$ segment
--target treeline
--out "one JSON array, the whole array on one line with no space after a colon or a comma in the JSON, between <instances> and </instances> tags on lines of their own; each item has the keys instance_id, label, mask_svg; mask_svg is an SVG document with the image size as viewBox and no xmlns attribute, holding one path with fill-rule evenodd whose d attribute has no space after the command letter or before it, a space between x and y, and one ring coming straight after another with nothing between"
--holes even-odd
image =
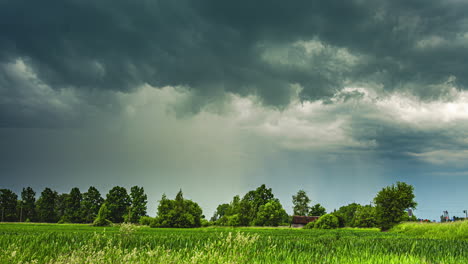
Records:
<instances>
[{"instance_id":1,"label":"treeline","mask_svg":"<svg viewBox=\"0 0 468 264\"><path fill-rule=\"evenodd\" d=\"M373 201L373 204L363 205L353 203L343 206L329 214L324 215L314 222L308 223L304 228L315 228L328 229L346 227L353 227L366 228L377 227L383 230L387 230L399 223L405 221L415 221L418 219L413 215L409 216L406 210L415 208L417 204L414 200L413 186L407 184L402 182L386 187L379 191ZM295 214L300 215L306 215L309 209L308 204L309 199L302 189L296 196L293 196L294 210Z\"/></svg>"},{"instance_id":2,"label":"treeline","mask_svg":"<svg viewBox=\"0 0 468 264\"><path fill-rule=\"evenodd\" d=\"M36 194L31 187L23 188L20 200L15 193L7 189L0 189L0 199L1 221L16 221L60 223L92 223L99 226L125 222L138 223L155 227L196 227L212 225L225 226L269 226L290 225L292 216L288 215L278 199L274 197L272 190L263 185L246 193L241 199L239 195L234 196L231 202L219 205L210 221L206 220L201 208L196 202L184 198L181 189L173 200L169 199L163 194L157 209L157 216L153 218L147 216L147 196L144 191L143 187L132 186L129 193L124 187L115 186L109 191L104 199L95 187L90 187L84 194L77 188L72 188L70 192L59 194L50 188L46 188L41 192L40 196L36 201ZM325 208L319 204L310 206L311 201L304 190L299 190L297 194L292 196L292 202L294 206L294 215L301 216L316 216L320 217L317 221L307 224L306 228L370 227L379 227L383 230L387 230L397 223L414 219L409 217L404 210L417 207L414 201L413 186L400 182L396 184L383 188L373 200L374 205L361 205L354 203L344 206L328 214Z\"/></svg>"},{"instance_id":3,"label":"treeline","mask_svg":"<svg viewBox=\"0 0 468 264\"><path fill-rule=\"evenodd\" d=\"M70 193L60 193L49 188L45 188L36 201L36 193L31 187L23 188L20 198L15 193L8 189L0 189L0 199L1 221L7 221L59 223L92 223L95 219L101 207L105 204L109 211L109 220L115 223L120 223L124 221L135 223L138 222L141 217L146 215L147 203L147 196L144 192L144 187L132 186L129 194L124 187L117 186L112 188L108 193L104 199L96 188L92 186L86 192L82 193L79 188L72 188Z\"/></svg>"}]
</instances>

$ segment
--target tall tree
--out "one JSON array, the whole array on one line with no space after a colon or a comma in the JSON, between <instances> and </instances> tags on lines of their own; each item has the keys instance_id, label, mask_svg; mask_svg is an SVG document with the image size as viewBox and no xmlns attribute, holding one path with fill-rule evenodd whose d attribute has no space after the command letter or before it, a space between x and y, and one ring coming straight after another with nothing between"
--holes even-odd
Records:
<instances>
[{"instance_id":1,"label":"tall tree","mask_svg":"<svg viewBox=\"0 0 468 264\"><path fill-rule=\"evenodd\" d=\"M222 217L230 215L228 213L230 209L230 204L224 203L226 204L222 204L218 205L216 210L211 220L213 221L217 221L217 220L222 218Z\"/></svg>"},{"instance_id":2,"label":"tall tree","mask_svg":"<svg viewBox=\"0 0 468 264\"><path fill-rule=\"evenodd\" d=\"M259 210L260 206L264 205L270 201L274 198L271 188L268 188L263 184L255 190L249 191L242 199L240 203L240 213L239 217L240 219L241 225L250 225L254 224L253 221L256 217Z\"/></svg>"},{"instance_id":3,"label":"tall tree","mask_svg":"<svg viewBox=\"0 0 468 264\"><path fill-rule=\"evenodd\" d=\"M254 221L254 224L258 226L277 226L282 223L283 220L287 214L280 203L278 199L272 199L264 205L260 206L259 210L256 217Z\"/></svg>"},{"instance_id":4,"label":"tall tree","mask_svg":"<svg viewBox=\"0 0 468 264\"><path fill-rule=\"evenodd\" d=\"M241 202L240 198L237 194L233 199L230 204L226 204L228 203L218 205L217 209L214 214L211 220L212 221L216 221L217 226L218 225L222 225L237 226L241 224L240 222L240 218L239 214L241 210Z\"/></svg>"},{"instance_id":5,"label":"tall tree","mask_svg":"<svg viewBox=\"0 0 468 264\"><path fill-rule=\"evenodd\" d=\"M45 188L38 200L36 201L37 214L39 221L44 222L57 222L56 203L58 195L56 191L54 191L49 188Z\"/></svg>"},{"instance_id":6,"label":"tall tree","mask_svg":"<svg viewBox=\"0 0 468 264\"><path fill-rule=\"evenodd\" d=\"M124 215L128 214L128 210L130 205L130 198L125 187L115 186L109 192L106 196L106 200L107 208L109 211L109 220L115 223L122 223L124 220Z\"/></svg>"},{"instance_id":7,"label":"tall tree","mask_svg":"<svg viewBox=\"0 0 468 264\"><path fill-rule=\"evenodd\" d=\"M2 222L5 221L17 221L17 204L18 196L12 191L8 189L0 189L0 219Z\"/></svg>"},{"instance_id":8,"label":"tall tree","mask_svg":"<svg viewBox=\"0 0 468 264\"><path fill-rule=\"evenodd\" d=\"M92 186L90 187L89 187L88 191L83 194L82 205L82 217L84 222L89 223L93 222L97 215L104 201L103 197L102 199L100 192L94 187Z\"/></svg>"},{"instance_id":9,"label":"tall tree","mask_svg":"<svg viewBox=\"0 0 468 264\"><path fill-rule=\"evenodd\" d=\"M67 193L60 193L62 194L58 194L56 198L55 207L56 216L59 222L62 223L70 223L71 221L66 214L67 206L67 202L69 194Z\"/></svg>"},{"instance_id":10,"label":"tall tree","mask_svg":"<svg viewBox=\"0 0 468 264\"><path fill-rule=\"evenodd\" d=\"M343 222L344 226L353 227L354 227L355 223L355 217L356 211L362 206L356 203L352 203L345 206L340 207L335 213L335 215L339 215L343 220Z\"/></svg>"},{"instance_id":11,"label":"tall tree","mask_svg":"<svg viewBox=\"0 0 468 264\"><path fill-rule=\"evenodd\" d=\"M131 189L130 196L131 200L131 204L128 221L132 223L138 223L140 218L143 216L146 216L147 204L147 196L144 191L144 187L133 186Z\"/></svg>"},{"instance_id":12,"label":"tall tree","mask_svg":"<svg viewBox=\"0 0 468 264\"><path fill-rule=\"evenodd\" d=\"M309 204L311 200L309 198L304 190L299 190L296 195L293 195L292 197L294 208L293 206L294 215L304 216L308 215L309 210L310 208Z\"/></svg>"},{"instance_id":13,"label":"tall tree","mask_svg":"<svg viewBox=\"0 0 468 264\"><path fill-rule=\"evenodd\" d=\"M201 227L202 210L198 204L190 200L184 199L181 189L176 196L175 200L166 199L168 198L164 195L163 195L158 207L158 211L156 219L153 226L158 227L175 227L179 228L194 227Z\"/></svg>"},{"instance_id":14,"label":"tall tree","mask_svg":"<svg viewBox=\"0 0 468 264\"><path fill-rule=\"evenodd\" d=\"M36 200L35 196L36 194L34 190L30 187L26 187L28 188L23 188L21 193L22 205L21 221L27 220L31 221L35 221L36 219L35 208L36 210L35 204Z\"/></svg>"},{"instance_id":15,"label":"tall tree","mask_svg":"<svg viewBox=\"0 0 468 264\"><path fill-rule=\"evenodd\" d=\"M83 221L82 218L81 204L82 200L82 195L79 189L79 188L76 187L71 189L70 194L66 197L65 204L65 215L67 219L69 219L70 222L75 223L80 223Z\"/></svg>"},{"instance_id":16,"label":"tall tree","mask_svg":"<svg viewBox=\"0 0 468 264\"><path fill-rule=\"evenodd\" d=\"M376 212L375 207L374 207L370 205L366 205L364 206L360 206L356 209L354 223L354 227L360 227L364 228L375 227L377 226Z\"/></svg>"},{"instance_id":17,"label":"tall tree","mask_svg":"<svg viewBox=\"0 0 468 264\"><path fill-rule=\"evenodd\" d=\"M318 203L316 204L310 208L309 215L310 216L321 216L326 214L326 209Z\"/></svg>"},{"instance_id":18,"label":"tall tree","mask_svg":"<svg viewBox=\"0 0 468 264\"><path fill-rule=\"evenodd\" d=\"M396 182L398 183L386 187L381 190L374 199L376 214L378 223L380 228L384 231L389 229L400 222L403 218L405 214L405 210L410 209L416 208L417 204L414 200L415 196L413 193L414 189L412 185L409 185L403 182Z\"/></svg>"}]
</instances>

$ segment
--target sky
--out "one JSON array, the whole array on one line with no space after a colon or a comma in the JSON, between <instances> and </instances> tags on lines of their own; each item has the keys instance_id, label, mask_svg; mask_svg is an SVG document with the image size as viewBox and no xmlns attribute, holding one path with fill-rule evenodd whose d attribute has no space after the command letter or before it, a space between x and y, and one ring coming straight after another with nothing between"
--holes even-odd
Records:
<instances>
[{"instance_id":1,"label":"sky","mask_svg":"<svg viewBox=\"0 0 468 264\"><path fill-rule=\"evenodd\" d=\"M468 57L468 2L463 0L359 0L339 1L297 0L293 1L263 0L254 1L88 0L0 1L0 187L20 192L23 187L30 186L39 194L46 186L64 193L77 186L84 192L90 186L96 186L104 196L112 186L143 186L148 196L148 214L155 216L158 201L163 193L172 198L181 188L186 197L199 203L207 217L211 217L217 205L264 184L271 188L288 213L292 213L292 195L304 188L314 204L319 202L330 211L352 202L369 204L381 188L399 181L414 185L417 203L416 216L436 221L445 209L452 215L462 216L468 205Z\"/></svg>"}]
</instances>

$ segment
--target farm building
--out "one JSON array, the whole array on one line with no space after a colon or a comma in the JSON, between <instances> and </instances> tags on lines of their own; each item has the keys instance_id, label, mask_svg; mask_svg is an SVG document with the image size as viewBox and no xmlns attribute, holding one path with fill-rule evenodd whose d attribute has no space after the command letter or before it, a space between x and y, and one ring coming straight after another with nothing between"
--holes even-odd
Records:
<instances>
[{"instance_id":1,"label":"farm building","mask_svg":"<svg viewBox=\"0 0 468 264\"><path fill-rule=\"evenodd\" d=\"M291 227L297 228L305 226L307 223L315 221L320 217L318 216L293 216L291 224Z\"/></svg>"}]
</instances>

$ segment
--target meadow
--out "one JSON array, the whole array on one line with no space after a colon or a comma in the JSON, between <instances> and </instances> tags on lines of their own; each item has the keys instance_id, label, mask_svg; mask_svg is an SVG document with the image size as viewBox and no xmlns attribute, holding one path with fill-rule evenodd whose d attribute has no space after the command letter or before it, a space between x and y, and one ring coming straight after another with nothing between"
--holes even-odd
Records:
<instances>
[{"instance_id":1,"label":"meadow","mask_svg":"<svg viewBox=\"0 0 468 264\"><path fill-rule=\"evenodd\" d=\"M79 224L56 224L0 223L0 263L342 263L468 263L468 240L465 231L468 227L468 223L445 224L403 224L389 232L381 232L376 229L342 229L330 230L279 228L215 228L175 229L151 228L144 226L123 225L105 228Z\"/></svg>"}]
</instances>

